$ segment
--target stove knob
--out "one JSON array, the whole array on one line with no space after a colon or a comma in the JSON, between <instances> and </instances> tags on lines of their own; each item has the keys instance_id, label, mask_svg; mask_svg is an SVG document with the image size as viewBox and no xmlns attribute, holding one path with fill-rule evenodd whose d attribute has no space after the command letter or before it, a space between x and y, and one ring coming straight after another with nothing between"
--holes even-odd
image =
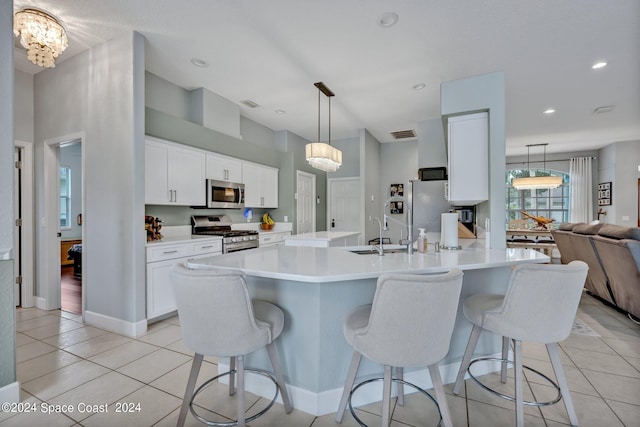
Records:
<instances>
[{"instance_id":1,"label":"stove knob","mask_svg":"<svg viewBox=\"0 0 640 427\"><path fill-rule=\"evenodd\" d=\"M237 238L235 237L231 237L230 239L232 243L233 243L237 242Z\"/></svg>"},{"instance_id":2,"label":"stove knob","mask_svg":"<svg viewBox=\"0 0 640 427\"><path fill-rule=\"evenodd\" d=\"M249 240L249 236L243 236L243 241L248 241Z\"/></svg>"}]
</instances>

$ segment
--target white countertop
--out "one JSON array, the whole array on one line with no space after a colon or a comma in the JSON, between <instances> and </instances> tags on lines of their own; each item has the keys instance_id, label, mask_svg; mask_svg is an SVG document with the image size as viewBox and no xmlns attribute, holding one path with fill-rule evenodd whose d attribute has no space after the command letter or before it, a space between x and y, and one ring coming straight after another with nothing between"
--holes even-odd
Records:
<instances>
[{"instance_id":1,"label":"white countertop","mask_svg":"<svg viewBox=\"0 0 640 427\"><path fill-rule=\"evenodd\" d=\"M474 240L461 250L443 250L437 254L430 245L430 252L410 255L403 253L388 253L381 257L376 254L361 255L349 252L348 248L327 248L296 246L274 246L261 248L194 260L188 264L193 268L204 268L211 266L224 268L239 269L251 276L316 283L364 279L377 277L382 273L405 273L422 274L448 271L452 267L458 267L464 270L479 269L508 266L524 262L543 263L549 261L549 257L533 250L516 248L502 249L484 249L484 240Z\"/></svg>"},{"instance_id":2,"label":"white countertop","mask_svg":"<svg viewBox=\"0 0 640 427\"><path fill-rule=\"evenodd\" d=\"M317 231L319 232L314 232L298 234L286 237L285 241L286 240L317 240L328 241L335 240L343 238L360 234L359 232L355 231Z\"/></svg>"}]
</instances>

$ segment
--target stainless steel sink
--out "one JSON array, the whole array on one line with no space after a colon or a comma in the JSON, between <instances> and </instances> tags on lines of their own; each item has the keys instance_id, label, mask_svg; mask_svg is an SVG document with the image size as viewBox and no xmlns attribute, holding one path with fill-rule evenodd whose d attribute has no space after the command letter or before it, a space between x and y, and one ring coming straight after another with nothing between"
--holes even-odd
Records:
<instances>
[{"instance_id":1,"label":"stainless steel sink","mask_svg":"<svg viewBox=\"0 0 640 427\"><path fill-rule=\"evenodd\" d=\"M361 255L377 255L379 254L377 249L365 249L363 250L351 250L350 252ZM384 249L383 253L387 254L398 253L407 253L407 248L405 247L403 248L398 248Z\"/></svg>"}]
</instances>

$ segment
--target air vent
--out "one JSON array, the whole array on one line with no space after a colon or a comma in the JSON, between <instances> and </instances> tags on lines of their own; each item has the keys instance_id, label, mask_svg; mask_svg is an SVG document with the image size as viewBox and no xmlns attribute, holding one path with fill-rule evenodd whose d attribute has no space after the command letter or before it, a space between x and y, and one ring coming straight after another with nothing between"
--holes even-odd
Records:
<instances>
[{"instance_id":1,"label":"air vent","mask_svg":"<svg viewBox=\"0 0 640 427\"><path fill-rule=\"evenodd\" d=\"M241 100L240 103L250 108L256 108L260 106L256 103L250 100Z\"/></svg>"},{"instance_id":2,"label":"air vent","mask_svg":"<svg viewBox=\"0 0 640 427\"><path fill-rule=\"evenodd\" d=\"M413 130L404 130L400 131L396 131L390 133L396 140L400 139L415 138L416 136L415 131Z\"/></svg>"},{"instance_id":3,"label":"air vent","mask_svg":"<svg viewBox=\"0 0 640 427\"><path fill-rule=\"evenodd\" d=\"M611 111L616 107L613 105L609 105L605 106L602 106L598 107L593 110L594 114L601 114L606 113Z\"/></svg>"}]
</instances>

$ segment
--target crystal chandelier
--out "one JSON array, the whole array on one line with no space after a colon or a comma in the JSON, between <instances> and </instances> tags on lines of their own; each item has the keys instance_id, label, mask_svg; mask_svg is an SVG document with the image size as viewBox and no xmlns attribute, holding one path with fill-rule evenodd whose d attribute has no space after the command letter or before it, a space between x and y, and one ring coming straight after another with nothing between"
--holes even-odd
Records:
<instances>
[{"instance_id":1,"label":"crystal chandelier","mask_svg":"<svg viewBox=\"0 0 640 427\"><path fill-rule=\"evenodd\" d=\"M331 107L330 101L334 94L330 89L321 82L313 84L319 89L318 96L318 142L308 143L305 148L306 154L306 159L312 167L327 172L336 172L342 163L342 152L334 147L330 145L331 139ZM320 92L324 93L329 98L329 126L328 143L320 142Z\"/></svg>"},{"instance_id":2,"label":"crystal chandelier","mask_svg":"<svg viewBox=\"0 0 640 427\"><path fill-rule=\"evenodd\" d=\"M27 57L33 64L45 67L55 67L55 59L67 48L68 42L65 30L53 17L41 11L33 9L25 9L16 13L14 19L14 32L15 36L20 36L20 41L22 46L27 49Z\"/></svg>"},{"instance_id":3,"label":"crystal chandelier","mask_svg":"<svg viewBox=\"0 0 640 427\"><path fill-rule=\"evenodd\" d=\"M558 176L532 176L526 177L514 178L512 181L512 186L519 190L549 189L558 188L562 183L562 177ZM546 148L547 142L542 144L533 144L527 145L527 167L529 170L529 150L531 146L544 146L544 152L543 169L546 169Z\"/></svg>"}]
</instances>

